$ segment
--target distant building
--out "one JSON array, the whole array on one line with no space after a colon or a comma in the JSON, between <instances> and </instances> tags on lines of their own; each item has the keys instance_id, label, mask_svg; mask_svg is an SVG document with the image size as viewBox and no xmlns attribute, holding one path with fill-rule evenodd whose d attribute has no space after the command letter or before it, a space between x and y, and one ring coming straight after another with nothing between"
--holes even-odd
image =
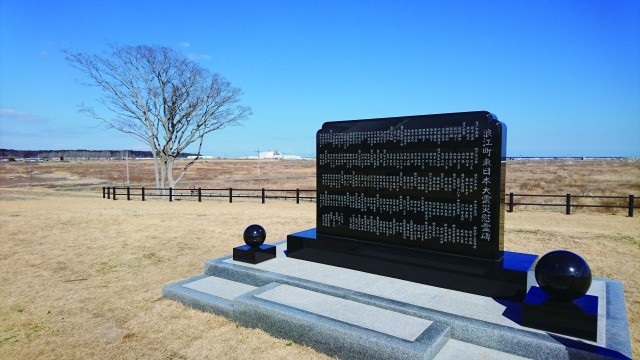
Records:
<instances>
[{"instance_id":1,"label":"distant building","mask_svg":"<svg viewBox=\"0 0 640 360\"><path fill-rule=\"evenodd\" d=\"M199 159L204 159L206 160L211 159L215 159L215 157L213 156L206 156L203 155L199 156ZM187 156L188 161L189 160L192 160L196 158L198 156Z\"/></svg>"},{"instance_id":2,"label":"distant building","mask_svg":"<svg viewBox=\"0 0 640 360\"><path fill-rule=\"evenodd\" d=\"M303 160L302 156L294 155L285 155L281 153L276 150L272 151L263 151L258 153L258 156L250 156L242 157L239 159L260 160Z\"/></svg>"},{"instance_id":3,"label":"distant building","mask_svg":"<svg viewBox=\"0 0 640 360\"><path fill-rule=\"evenodd\" d=\"M289 160L301 160L302 158L301 156L295 155L286 155L281 153L276 150L274 151L268 151L260 152L259 155L259 159L270 159Z\"/></svg>"},{"instance_id":4,"label":"distant building","mask_svg":"<svg viewBox=\"0 0 640 360\"><path fill-rule=\"evenodd\" d=\"M258 158L261 159L280 159L282 155L276 150L274 151L267 151L259 152Z\"/></svg>"}]
</instances>

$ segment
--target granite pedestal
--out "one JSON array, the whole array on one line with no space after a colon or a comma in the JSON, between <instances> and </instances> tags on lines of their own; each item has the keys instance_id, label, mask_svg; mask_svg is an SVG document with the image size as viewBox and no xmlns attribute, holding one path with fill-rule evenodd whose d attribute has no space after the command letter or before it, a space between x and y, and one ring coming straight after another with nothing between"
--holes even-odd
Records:
<instances>
[{"instance_id":1,"label":"granite pedestal","mask_svg":"<svg viewBox=\"0 0 640 360\"><path fill-rule=\"evenodd\" d=\"M276 257L276 248L274 245L262 244L258 246L243 245L233 248L233 259L237 261L246 262L246 263L255 264L272 259Z\"/></svg>"},{"instance_id":2,"label":"granite pedestal","mask_svg":"<svg viewBox=\"0 0 640 360\"><path fill-rule=\"evenodd\" d=\"M525 326L548 331L556 332L589 340L596 341L597 337L598 301L598 296L586 295L572 301L568 301L564 302L555 300L545 293L538 286L533 286L529 290L523 302L521 324Z\"/></svg>"},{"instance_id":3,"label":"granite pedestal","mask_svg":"<svg viewBox=\"0 0 640 360\"><path fill-rule=\"evenodd\" d=\"M587 295L598 296L597 317L597 338L593 341L528 327L521 325L522 303L483 296L287 257L285 241L277 245L277 257L255 265L236 261L230 256L206 261L204 274L165 286L162 292L165 298L179 301L188 306L224 316L246 326L261 328L274 335L307 345L332 356L348 359L541 359L631 359L631 349L622 284L614 280L595 278ZM528 284L536 286L533 272L528 273Z\"/></svg>"}]
</instances>

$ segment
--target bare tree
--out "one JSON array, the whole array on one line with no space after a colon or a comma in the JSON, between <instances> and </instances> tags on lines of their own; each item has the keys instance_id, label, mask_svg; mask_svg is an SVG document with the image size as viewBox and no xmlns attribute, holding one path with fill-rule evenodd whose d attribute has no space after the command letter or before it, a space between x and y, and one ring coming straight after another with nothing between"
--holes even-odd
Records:
<instances>
[{"instance_id":1,"label":"bare tree","mask_svg":"<svg viewBox=\"0 0 640 360\"><path fill-rule=\"evenodd\" d=\"M239 105L241 90L218 74L210 72L187 57L167 47L135 46L123 46L111 45L108 53L103 56L69 51L65 51L69 63L87 76L88 80L84 85L97 87L102 90L103 96L97 100L113 113L114 117L106 117L95 111L92 107L82 106L80 111L104 122L107 126L128 134L148 145L153 153L156 188L174 187L181 180L190 166L199 158L203 142L207 134L246 119L252 113L249 107ZM198 156L187 163L175 178L173 171L176 158L191 144L196 144Z\"/></svg>"}]
</instances>

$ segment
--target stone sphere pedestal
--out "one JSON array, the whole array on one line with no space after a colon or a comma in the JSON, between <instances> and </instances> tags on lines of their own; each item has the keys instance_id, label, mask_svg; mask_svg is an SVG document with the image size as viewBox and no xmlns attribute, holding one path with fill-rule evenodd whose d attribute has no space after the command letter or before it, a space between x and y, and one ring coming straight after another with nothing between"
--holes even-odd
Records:
<instances>
[{"instance_id":1,"label":"stone sphere pedestal","mask_svg":"<svg viewBox=\"0 0 640 360\"><path fill-rule=\"evenodd\" d=\"M276 246L272 245L264 244L266 237L266 232L264 228L256 223L246 228L243 234L244 245L233 248L233 260L254 264L257 264L272 259L276 257Z\"/></svg>"},{"instance_id":2,"label":"stone sphere pedestal","mask_svg":"<svg viewBox=\"0 0 640 360\"><path fill-rule=\"evenodd\" d=\"M546 254L540 258L535 268L535 277L539 286L531 286L523 302L521 324L528 327L544 330L595 341L597 336L598 297L586 294L590 287L592 279L591 271L585 260L578 255L569 251L557 250Z\"/></svg>"}]
</instances>

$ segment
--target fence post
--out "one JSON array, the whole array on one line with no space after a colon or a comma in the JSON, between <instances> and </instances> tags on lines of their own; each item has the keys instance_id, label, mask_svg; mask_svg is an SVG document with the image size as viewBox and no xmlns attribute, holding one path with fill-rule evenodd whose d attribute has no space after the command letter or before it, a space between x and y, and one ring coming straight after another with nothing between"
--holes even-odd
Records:
<instances>
[{"instance_id":1,"label":"fence post","mask_svg":"<svg viewBox=\"0 0 640 360\"><path fill-rule=\"evenodd\" d=\"M128 185L127 190L127 200L130 201L131 199L130 192L130 188Z\"/></svg>"},{"instance_id":2,"label":"fence post","mask_svg":"<svg viewBox=\"0 0 640 360\"><path fill-rule=\"evenodd\" d=\"M566 211L565 211L567 215L570 215L571 213L570 206L571 208L571 196L570 194L566 194Z\"/></svg>"},{"instance_id":3,"label":"fence post","mask_svg":"<svg viewBox=\"0 0 640 360\"><path fill-rule=\"evenodd\" d=\"M173 188L170 187L169 190L169 201L172 202L173 200Z\"/></svg>"},{"instance_id":4,"label":"fence post","mask_svg":"<svg viewBox=\"0 0 640 360\"><path fill-rule=\"evenodd\" d=\"M116 187L113 187L113 200L116 200Z\"/></svg>"},{"instance_id":5,"label":"fence post","mask_svg":"<svg viewBox=\"0 0 640 360\"><path fill-rule=\"evenodd\" d=\"M299 204L300 196L300 189L298 189L300 188L296 189L296 203Z\"/></svg>"},{"instance_id":6,"label":"fence post","mask_svg":"<svg viewBox=\"0 0 640 360\"><path fill-rule=\"evenodd\" d=\"M265 188L262 188L261 190L261 194L262 204L266 203L265 202Z\"/></svg>"},{"instance_id":7,"label":"fence post","mask_svg":"<svg viewBox=\"0 0 640 360\"><path fill-rule=\"evenodd\" d=\"M229 203L232 203L233 193L233 192L232 188L229 188Z\"/></svg>"},{"instance_id":8,"label":"fence post","mask_svg":"<svg viewBox=\"0 0 640 360\"><path fill-rule=\"evenodd\" d=\"M142 186L141 191L142 201L145 201L145 188L143 187Z\"/></svg>"},{"instance_id":9,"label":"fence post","mask_svg":"<svg viewBox=\"0 0 640 360\"><path fill-rule=\"evenodd\" d=\"M200 188L198 188L198 202L201 202L202 200L202 189Z\"/></svg>"},{"instance_id":10,"label":"fence post","mask_svg":"<svg viewBox=\"0 0 640 360\"><path fill-rule=\"evenodd\" d=\"M103 199L106 198L106 194L105 187L102 187L102 193Z\"/></svg>"},{"instance_id":11,"label":"fence post","mask_svg":"<svg viewBox=\"0 0 640 360\"><path fill-rule=\"evenodd\" d=\"M508 212L513 212L514 202L514 194L515 193L511 192L509 194L509 205Z\"/></svg>"},{"instance_id":12,"label":"fence post","mask_svg":"<svg viewBox=\"0 0 640 360\"><path fill-rule=\"evenodd\" d=\"M629 195L628 215L629 217L633 217L634 209L634 201L635 199L634 195Z\"/></svg>"}]
</instances>

